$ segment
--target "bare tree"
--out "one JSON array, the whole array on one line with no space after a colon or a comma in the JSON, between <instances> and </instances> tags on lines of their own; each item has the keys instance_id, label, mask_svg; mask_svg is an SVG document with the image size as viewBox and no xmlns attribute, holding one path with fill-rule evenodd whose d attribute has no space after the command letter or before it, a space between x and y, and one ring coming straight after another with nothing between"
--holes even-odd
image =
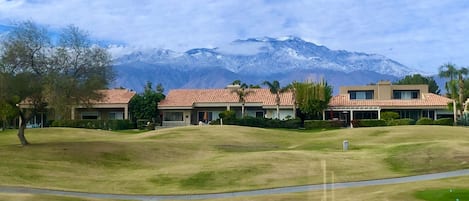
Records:
<instances>
[{"instance_id":1,"label":"bare tree","mask_svg":"<svg viewBox=\"0 0 469 201\"><path fill-rule=\"evenodd\" d=\"M43 112L48 104L57 107L58 112L74 104L99 99L99 95L95 90L104 88L112 79L114 74L110 65L111 61L110 57L105 49L92 45L86 33L73 26L66 27L61 35L59 45L55 46L51 44L49 36L46 29L30 21L17 23L14 29L10 32L2 43L3 50L1 56L4 74L9 78L6 84L7 95L3 99L17 110L21 121L18 132L18 136L22 145L29 145L24 135L27 123L31 118L39 112Z\"/></svg>"}]
</instances>

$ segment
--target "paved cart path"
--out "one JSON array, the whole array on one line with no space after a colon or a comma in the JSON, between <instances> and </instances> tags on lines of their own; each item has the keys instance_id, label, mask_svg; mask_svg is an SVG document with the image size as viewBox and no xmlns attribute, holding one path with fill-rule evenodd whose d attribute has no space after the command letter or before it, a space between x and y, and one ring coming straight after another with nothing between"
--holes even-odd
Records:
<instances>
[{"instance_id":1,"label":"paved cart path","mask_svg":"<svg viewBox=\"0 0 469 201\"><path fill-rule=\"evenodd\" d=\"M313 185L309 185L286 187L281 187L269 189L243 191L239 192L225 193L201 194L193 195L133 195L115 194L93 193L53 190L35 188L19 187L12 187L0 186L0 193L14 193L41 194L65 196L70 196L86 198L102 198L106 199L129 200L154 201L167 200L192 200L203 199L226 198L245 196L247 196L281 194L311 191L323 189L324 185L322 184L317 184ZM414 176L403 177L397 178L381 179L364 181L350 182L334 183L333 186L335 189L355 187L372 186L378 185L395 184L420 181L432 180L463 176L469 176L469 169L462 170ZM327 188L331 188L333 184L327 184Z\"/></svg>"}]
</instances>

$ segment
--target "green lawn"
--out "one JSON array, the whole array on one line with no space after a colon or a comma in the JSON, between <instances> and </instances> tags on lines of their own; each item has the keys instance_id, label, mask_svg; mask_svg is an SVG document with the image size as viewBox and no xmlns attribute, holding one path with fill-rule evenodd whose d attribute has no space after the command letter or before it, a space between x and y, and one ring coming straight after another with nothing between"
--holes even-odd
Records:
<instances>
[{"instance_id":1,"label":"green lawn","mask_svg":"<svg viewBox=\"0 0 469 201\"><path fill-rule=\"evenodd\" d=\"M456 197L461 201L469 200L469 176L445 179L399 184L362 187L342 189L327 190L327 200L348 201L421 201L456 201ZM296 201L300 200L305 201L323 201L323 191L313 191L309 192L282 194L259 196L251 196L220 199L211 199L199 200L202 201ZM451 188L453 191L449 192Z\"/></svg>"},{"instance_id":2,"label":"green lawn","mask_svg":"<svg viewBox=\"0 0 469 201\"><path fill-rule=\"evenodd\" d=\"M416 197L427 201L453 201L457 200L461 201L465 200L469 200L469 185L467 189L447 189L449 188L442 189L436 189L419 191L416 193Z\"/></svg>"},{"instance_id":3,"label":"green lawn","mask_svg":"<svg viewBox=\"0 0 469 201\"><path fill-rule=\"evenodd\" d=\"M92 192L160 194L178 194L234 191L318 183L322 182L321 160L327 161L327 169L334 172L336 182L364 180L421 174L469 168L469 128L436 126L411 126L345 129L309 132L305 131L267 129L231 126L196 126L158 130L133 134L124 134L107 131L63 128L28 129L26 134L32 146L20 147L14 131L0 132L0 185L27 186L45 188ZM350 141L350 150L346 152L342 151L342 143L345 139Z\"/></svg>"},{"instance_id":4,"label":"green lawn","mask_svg":"<svg viewBox=\"0 0 469 201\"><path fill-rule=\"evenodd\" d=\"M113 200L105 199L100 199L80 198L73 197L59 196L41 195L21 194L12 194L0 193L0 201L9 201L13 200L18 201L111 201ZM121 201L123 200L118 200Z\"/></svg>"}]
</instances>

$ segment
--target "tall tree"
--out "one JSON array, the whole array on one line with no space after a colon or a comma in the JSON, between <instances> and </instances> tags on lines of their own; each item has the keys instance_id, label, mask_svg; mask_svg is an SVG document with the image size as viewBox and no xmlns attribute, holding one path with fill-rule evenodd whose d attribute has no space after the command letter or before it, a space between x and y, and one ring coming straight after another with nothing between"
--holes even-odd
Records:
<instances>
[{"instance_id":1,"label":"tall tree","mask_svg":"<svg viewBox=\"0 0 469 201\"><path fill-rule=\"evenodd\" d=\"M297 93L296 88L297 90L298 86L300 83L296 81L294 81L282 89L285 91L289 91L292 93L292 97L293 107L292 105L293 113L293 118L296 118L297 108Z\"/></svg>"},{"instance_id":2,"label":"tall tree","mask_svg":"<svg viewBox=\"0 0 469 201\"><path fill-rule=\"evenodd\" d=\"M467 68L461 67L463 68L457 68L455 64L449 63L442 65L439 69L439 76L450 79L446 82L445 86L447 90L447 96L451 98L456 101L456 106L451 105L450 107L454 107L458 108L459 114L463 114L464 106L464 102L466 97L465 92L467 90L465 87L465 79L469 72Z\"/></svg>"},{"instance_id":3,"label":"tall tree","mask_svg":"<svg viewBox=\"0 0 469 201\"><path fill-rule=\"evenodd\" d=\"M102 95L96 92L108 85L114 78L114 72L112 71L111 58L108 52L103 48L93 45L89 38L89 34L75 26L70 25L63 29L60 35L58 46L54 48L54 53L52 56L52 69L47 78L45 94L49 97L47 101L50 106L54 108L57 118L70 118L71 107L78 104L91 105L90 101L100 99Z\"/></svg>"},{"instance_id":4,"label":"tall tree","mask_svg":"<svg viewBox=\"0 0 469 201\"><path fill-rule=\"evenodd\" d=\"M246 84L243 84L237 88L232 89L231 93L235 93L238 97L238 102L241 103L242 108L241 109L243 119L245 116L245 109L246 97L250 94L255 92L251 90L250 90Z\"/></svg>"},{"instance_id":5,"label":"tall tree","mask_svg":"<svg viewBox=\"0 0 469 201\"><path fill-rule=\"evenodd\" d=\"M458 92L459 112L462 116L464 109L464 102L466 99L464 91L465 89L465 82L464 84L465 78L469 72L468 68L463 67L459 69L458 70Z\"/></svg>"},{"instance_id":6,"label":"tall tree","mask_svg":"<svg viewBox=\"0 0 469 201\"><path fill-rule=\"evenodd\" d=\"M458 75L457 69L455 64L449 62L439 67L439 76L442 78L448 78L449 80L450 81L445 83L445 88L448 94L451 98L455 99L456 97L456 93L454 85L455 85L454 81Z\"/></svg>"},{"instance_id":7,"label":"tall tree","mask_svg":"<svg viewBox=\"0 0 469 201\"><path fill-rule=\"evenodd\" d=\"M393 83L393 84L400 85L405 85L420 84L424 84L428 85L429 89L429 92L436 94L440 94L440 90L436 82L433 78L434 77L427 77L423 76L420 74L414 74L412 75L408 75L401 79Z\"/></svg>"},{"instance_id":8,"label":"tall tree","mask_svg":"<svg viewBox=\"0 0 469 201\"><path fill-rule=\"evenodd\" d=\"M144 87L144 91L134 96L129 103L129 107L130 113L134 122L140 119L144 119L149 120L153 122L159 122L161 121L158 110L158 103L165 98L163 86L160 84L157 85L155 90L153 90L151 81L147 81L146 85Z\"/></svg>"},{"instance_id":9,"label":"tall tree","mask_svg":"<svg viewBox=\"0 0 469 201\"><path fill-rule=\"evenodd\" d=\"M46 29L30 21L18 23L2 42L3 50L1 56L4 73L9 75L9 80L5 87L9 93L3 98L6 102L17 110L20 120L18 136L22 145L29 144L24 134L28 120L39 112L43 112L48 104L57 107L57 113L61 113L61 106L65 108L75 104L100 99L100 94L95 90L104 88L112 79L114 74L111 67L111 58L105 49L90 44L86 34L73 26L66 27L60 37L59 45L52 44Z\"/></svg>"},{"instance_id":10,"label":"tall tree","mask_svg":"<svg viewBox=\"0 0 469 201\"><path fill-rule=\"evenodd\" d=\"M275 80L273 82L265 81L261 84L268 86L269 89L272 94L275 94L276 98L275 100L276 104L277 119L280 119L280 114L279 109L281 102L280 95L289 89L287 88L282 88L280 85L279 81Z\"/></svg>"},{"instance_id":11,"label":"tall tree","mask_svg":"<svg viewBox=\"0 0 469 201\"><path fill-rule=\"evenodd\" d=\"M17 116L17 113L14 107L10 104L8 102L10 98L9 95L9 89L7 83L11 81L10 77L11 75L4 72L4 67L3 69L0 62L0 122L2 122L1 128L5 129L6 128L7 122L8 121Z\"/></svg>"},{"instance_id":12,"label":"tall tree","mask_svg":"<svg viewBox=\"0 0 469 201\"><path fill-rule=\"evenodd\" d=\"M323 80L317 83L313 82L309 82L297 83L295 84L296 96L296 100L298 104L299 110L300 108L301 118L303 123L306 116L317 116L321 114L328 106L329 102L332 97L332 86L329 85Z\"/></svg>"},{"instance_id":13,"label":"tall tree","mask_svg":"<svg viewBox=\"0 0 469 201\"><path fill-rule=\"evenodd\" d=\"M13 94L5 98L9 104L17 109L21 121L18 132L18 137L22 145L29 144L24 135L24 131L28 120L38 111L44 109L44 99L41 93L43 84L45 74L47 73L50 62L47 57L50 53L50 41L47 35L47 31L30 21L19 23L8 35L2 44L3 49L2 62L4 63L6 72L12 75L8 83L8 91ZM22 109L18 106L21 100L25 100L32 107L27 109ZM13 83L20 85L14 87Z\"/></svg>"}]
</instances>

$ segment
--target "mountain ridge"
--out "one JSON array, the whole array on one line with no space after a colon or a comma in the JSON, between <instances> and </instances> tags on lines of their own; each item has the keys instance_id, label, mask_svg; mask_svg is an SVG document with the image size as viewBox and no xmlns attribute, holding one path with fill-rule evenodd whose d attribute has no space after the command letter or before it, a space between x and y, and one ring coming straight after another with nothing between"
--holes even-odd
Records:
<instances>
[{"instance_id":1,"label":"mountain ridge","mask_svg":"<svg viewBox=\"0 0 469 201\"><path fill-rule=\"evenodd\" d=\"M241 39L236 40L224 46L212 48L196 48L181 52L165 49L154 49L143 51L135 51L113 59L119 77L115 85L140 90L148 80L157 83L162 83L167 89L180 88L222 88L234 80L239 79L247 83L258 84L265 80L278 80L286 84L294 80L301 81L313 77L317 79L323 77L330 82L334 81L333 86L369 84L383 79L392 80L411 74L422 72L408 67L382 55L357 52L351 52L344 50L332 50L322 45L318 45L293 36L277 38L266 37Z\"/></svg>"}]
</instances>

